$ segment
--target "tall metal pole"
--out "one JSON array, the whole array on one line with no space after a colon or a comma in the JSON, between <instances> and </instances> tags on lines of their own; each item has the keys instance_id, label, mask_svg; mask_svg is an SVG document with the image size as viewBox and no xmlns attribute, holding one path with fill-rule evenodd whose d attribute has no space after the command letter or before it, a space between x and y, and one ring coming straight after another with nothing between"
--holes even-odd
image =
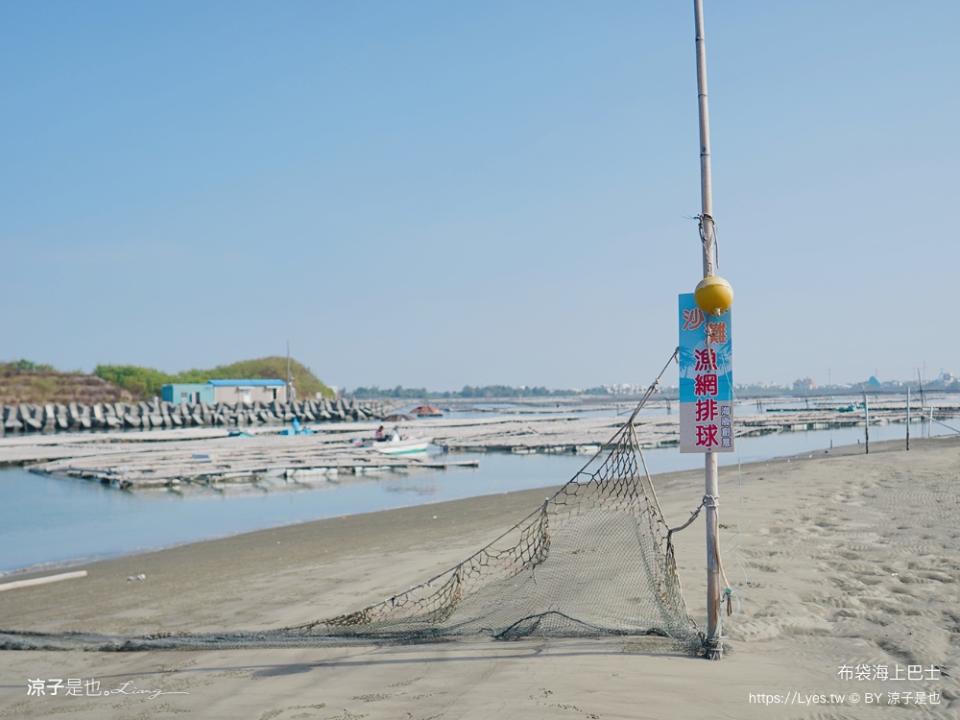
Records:
<instances>
[{"instance_id":1,"label":"tall metal pole","mask_svg":"<svg viewBox=\"0 0 960 720\"><path fill-rule=\"evenodd\" d=\"M290 360L290 347L289 340L287 340L286 345L286 402L289 403L292 401L291 393L292 381L291 383Z\"/></svg>"},{"instance_id":2,"label":"tall metal pole","mask_svg":"<svg viewBox=\"0 0 960 720\"><path fill-rule=\"evenodd\" d=\"M925 426L925 399L922 378L919 367L917 371L921 405L920 411L921 423L921 439L925 436L924 430Z\"/></svg>"},{"instance_id":3,"label":"tall metal pole","mask_svg":"<svg viewBox=\"0 0 960 720\"><path fill-rule=\"evenodd\" d=\"M704 277L714 274L714 228L712 204L712 183L708 92L706 57L702 0L694 0L695 12L699 121L701 177L702 229L701 233L703 249L702 256Z\"/></svg>"},{"instance_id":4,"label":"tall metal pole","mask_svg":"<svg viewBox=\"0 0 960 720\"><path fill-rule=\"evenodd\" d=\"M704 278L714 274L714 227L712 201L712 184L706 56L702 0L694 0L699 118L701 179L701 205L700 229L702 245L702 268ZM722 641L720 635L720 613L721 595L719 566L718 479L718 455L708 451L705 455L705 488L704 505L706 512L707 600L707 621L706 654L709 659L719 659L722 654Z\"/></svg>"},{"instance_id":5,"label":"tall metal pole","mask_svg":"<svg viewBox=\"0 0 960 720\"><path fill-rule=\"evenodd\" d=\"M863 393L865 425L865 454L869 454L869 408L867 395L864 389Z\"/></svg>"},{"instance_id":6,"label":"tall metal pole","mask_svg":"<svg viewBox=\"0 0 960 720\"><path fill-rule=\"evenodd\" d=\"M911 400L910 389L908 385L907 389L906 408L906 450L910 451L910 433L911 411Z\"/></svg>"}]
</instances>

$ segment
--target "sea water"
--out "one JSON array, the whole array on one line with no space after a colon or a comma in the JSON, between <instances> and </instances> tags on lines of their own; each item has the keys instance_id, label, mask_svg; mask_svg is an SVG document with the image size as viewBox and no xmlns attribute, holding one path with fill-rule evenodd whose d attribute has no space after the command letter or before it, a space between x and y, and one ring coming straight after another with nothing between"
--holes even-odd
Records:
<instances>
[{"instance_id":1,"label":"sea water","mask_svg":"<svg viewBox=\"0 0 960 720\"><path fill-rule=\"evenodd\" d=\"M555 488L574 475L589 458L573 455L485 453L443 456L450 460L479 459L478 469L419 470L404 476L388 472L378 476L349 476L339 481L320 482L315 488L259 490L245 486L225 492L209 490L180 494L164 491L126 492L79 479L34 474L19 468L0 469L0 573L45 564L58 565L136 552L298 522L534 488ZM863 439L863 428L850 428L784 433L737 439L737 452L719 455L721 466L804 453L821 453L830 446L854 445ZM643 451L651 474L699 468L704 464L700 454L680 454L675 447ZM902 423L870 427L871 441L903 439L905 428ZM950 435L956 432L936 422L928 430L931 435ZM960 428L960 418L944 421ZM913 425L914 437L920 437L920 425Z\"/></svg>"}]
</instances>

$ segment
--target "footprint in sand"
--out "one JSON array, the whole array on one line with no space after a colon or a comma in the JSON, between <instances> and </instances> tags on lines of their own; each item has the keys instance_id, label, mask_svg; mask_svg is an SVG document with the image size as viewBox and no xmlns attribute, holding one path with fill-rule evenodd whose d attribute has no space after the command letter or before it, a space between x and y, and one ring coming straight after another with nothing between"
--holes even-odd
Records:
<instances>
[{"instance_id":1,"label":"footprint in sand","mask_svg":"<svg viewBox=\"0 0 960 720\"><path fill-rule=\"evenodd\" d=\"M326 703L320 703L311 705L297 705L268 710L259 716L259 720L286 720L305 715L305 713L296 711L315 710L326 708Z\"/></svg>"}]
</instances>

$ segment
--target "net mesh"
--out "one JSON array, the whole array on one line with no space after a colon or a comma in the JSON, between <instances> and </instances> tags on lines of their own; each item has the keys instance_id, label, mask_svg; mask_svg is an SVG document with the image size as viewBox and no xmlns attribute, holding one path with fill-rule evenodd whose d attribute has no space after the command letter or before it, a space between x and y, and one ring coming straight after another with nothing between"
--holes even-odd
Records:
<instances>
[{"instance_id":1,"label":"net mesh","mask_svg":"<svg viewBox=\"0 0 960 720\"><path fill-rule=\"evenodd\" d=\"M632 423L626 423L608 445L609 450L597 456L524 520L459 564L425 582L358 611L287 628L290 633L359 636L381 639L409 639L486 634L502 640L535 634L556 636L617 634L628 635L660 635L683 641L696 640L696 628L686 610L672 553L668 551L668 530L636 440Z\"/></svg>"},{"instance_id":2,"label":"net mesh","mask_svg":"<svg viewBox=\"0 0 960 720\"><path fill-rule=\"evenodd\" d=\"M0 631L0 647L93 647L113 649L240 647L259 645L305 645L336 641L415 642L484 635L504 640L535 636L656 635L693 649L701 638L687 611L669 541L669 532L635 436L632 416L607 445L562 487L519 523L454 567L422 583L354 612L265 632L161 635L133 638L114 638L84 634L52 636Z\"/></svg>"}]
</instances>

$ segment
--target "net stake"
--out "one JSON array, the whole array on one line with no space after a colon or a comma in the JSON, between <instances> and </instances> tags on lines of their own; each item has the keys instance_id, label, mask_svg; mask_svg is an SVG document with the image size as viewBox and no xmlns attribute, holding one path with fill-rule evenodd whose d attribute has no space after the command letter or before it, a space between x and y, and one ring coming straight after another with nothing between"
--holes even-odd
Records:
<instances>
[{"instance_id":1,"label":"net stake","mask_svg":"<svg viewBox=\"0 0 960 720\"><path fill-rule=\"evenodd\" d=\"M704 279L714 274L714 260L715 232L712 203L712 187L707 72L702 0L694 0L699 120L701 186L701 218L702 266ZM719 549L717 508L718 490L718 459L716 453L708 451L705 455L705 496L714 500L706 505L707 605L707 629L704 644L705 657L719 660L722 656L722 641L720 635L720 618L721 596L718 555Z\"/></svg>"}]
</instances>

